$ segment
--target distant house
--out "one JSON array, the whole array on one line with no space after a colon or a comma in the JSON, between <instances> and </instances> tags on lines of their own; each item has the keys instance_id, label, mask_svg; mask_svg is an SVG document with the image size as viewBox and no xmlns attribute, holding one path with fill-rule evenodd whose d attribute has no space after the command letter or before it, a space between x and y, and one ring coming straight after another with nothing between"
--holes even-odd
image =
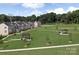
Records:
<instances>
[{"instance_id":1,"label":"distant house","mask_svg":"<svg viewBox=\"0 0 79 59\"><path fill-rule=\"evenodd\" d=\"M34 28L38 27L42 24L41 23L40 21L35 21L33 27L34 25Z\"/></svg>"},{"instance_id":2,"label":"distant house","mask_svg":"<svg viewBox=\"0 0 79 59\"><path fill-rule=\"evenodd\" d=\"M8 22L3 23L8 26L8 32L9 34L14 33L15 33L17 29L17 25L14 23Z\"/></svg>"},{"instance_id":3,"label":"distant house","mask_svg":"<svg viewBox=\"0 0 79 59\"><path fill-rule=\"evenodd\" d=\"M2 23L1 25L0 23L0 35L5 36L9 34L8 27L6 24Z\"/></svg>"},{"instance_id":4,"label":"distant house","mask_svg":"<svg viewBox=\"0 0 79 59\"><path fill-rule=\"evenodd\" d=\"M5 35L11 34L16 32L20 32L20 31L29 29L37 27L40 25L40 22L34 21L36 22L25 22L21 21L23 22L19 21L14 21L16 22L11 22L13 23L9 22L1 23L0 26L0 35L7 36Z\"/></svg>"},{"instance_id":5,"label":"distant house","mask_svg":"<svg viewBox=\"0 0 79 59\"><path fill-rule=\"evenodd\" d=\"M34 25L35 28L38 27L38 22L36 21L35 20Z\"/></svg>"}]
</instances>

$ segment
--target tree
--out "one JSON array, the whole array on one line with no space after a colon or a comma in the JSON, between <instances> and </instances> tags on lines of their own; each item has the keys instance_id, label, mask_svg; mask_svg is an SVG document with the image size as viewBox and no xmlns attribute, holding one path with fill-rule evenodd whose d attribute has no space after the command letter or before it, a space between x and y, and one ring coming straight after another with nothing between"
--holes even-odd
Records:
<instances>
[{"instance_id":1,"label":"tree","mask_svg":"<svg viewBox=\"0 0 79 59\"><path fill-rule=\"evenodd\" d=\"M36 16L34 15L31 16L31 21L36 21Z\"/></svg>"},{"instance_id":2,"label":"tree","mask_svg":"<svg viewBox=\"0 0 79 59\"><path fill-rule=\"evenodd\" d=\"M51 12L51 13L44 14L37 17L37 21L38 20L42 22L42 24L51 23L55 23L56 21L56 13Z\"/></svg>"},{"instance_id":3,"label":"tree","mask_svg":"<svg viewBox=\"0 0 79 59\"><path fill-rule=\"evenodd\" d=\"M61 22L63 23L67 23L67 19L66 14L62 14L61 17Z\"/></svg>"},{"instance_id":4,"label":"tree","mask_svg":"<svg viewBox=\"0 0 79 59\"><path fill-rule=\"evenodd\" d=\"M0 22L4 22L7 21L5 22L9 21L8 18L8 16L4 14L1 14L0 17Z\"/></svg>"},{"instance_id":5,"label":"tree","mask_svg":"<svg viewBox=\"0 0 79 59\"><path fill-rule=\"evenodd\" d=\"M10 22L10 18L8 17L12 17L12 21L39 21L43 24L44 24L48 23L46 24L51 23L61 23L59 22L66 24L70 24L74 23L79 24L79 10L77 10L70 12L61 14L57 14L53 12L40 15L40 16L33 15L25 17L23 16L10 16L12 15L8 16L4 14L0 14L0 20L1 24L3 22Z\"/></svg>"},{"instance_id":6,"label":"tree","mask_svg":"<svg viewBox=\"0 0 79 59\"><path fill-rule=\"evenodd\" d=\"M3 22L4 18L4 15L0 15L0 22Z\"/></svg>"},{"instance_id":7,"label":"tree","mask_svg":"<svg viewBox=\"0 0 79 59\"><path fill-rule=\"evenodd\" d=\"M72 14L72 18L74 19L75 23L79 23L79 10L75 10L77 11L73 11Z\"/></svg>"},{"instance_id":8,"label":"tree","mask_svg":"<svg viewBox=\"0 0 79 59\"><path fill-rule=\"evenodd\" d=\"M56 23L60 23L61 19L61 14L57 14L56 17Z\"/></svg>"}]
</instances>

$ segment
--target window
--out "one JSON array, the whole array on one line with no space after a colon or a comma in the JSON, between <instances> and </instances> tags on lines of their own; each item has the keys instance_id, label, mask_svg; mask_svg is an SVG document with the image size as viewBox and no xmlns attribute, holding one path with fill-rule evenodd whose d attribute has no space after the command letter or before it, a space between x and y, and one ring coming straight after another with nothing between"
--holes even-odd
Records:
<instances>
[{"instance_id":1,"label":"window","mask_svg":"<svg viewBox=\"0 0 79 59\"><path fill-rule=\"evenodd\" d=\"M8 27L3 27L6 29Z\"/></svg>"},{"instance_id":2,"label":"window","mask_svg":"<svg viewBox=\"0 0 79 59\"><path fill-rule=\"evenodd\" d=\"M5 30L5 34L7 31L8 30Z\"/></svg>"}]
</instances>

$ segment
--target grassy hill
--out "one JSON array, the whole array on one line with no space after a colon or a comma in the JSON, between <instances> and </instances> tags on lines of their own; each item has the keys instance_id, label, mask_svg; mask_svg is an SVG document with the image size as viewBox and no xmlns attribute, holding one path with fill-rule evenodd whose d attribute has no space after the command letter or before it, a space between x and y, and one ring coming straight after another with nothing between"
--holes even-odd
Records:
<instances>
[{"instance_id":1,"label":"grassy hill","mask_svg":"<svg viewBox=\"0 0 79 59\"><path fill-rule=\"evenodd\" d=\"M6 39L4 40L9 42L3 43L5 44L0 44L0 48L3 49L10 49L23 48L27 48L31 47L29 48L33 47L37 47L50 46L60 45L73 44L79 43L79 25L77 24L59 24L57 25L43 25L40 27L25 31L25 32L29 32L31 34L32 40L31 45L29 47L25 47L26 43L26 42L20 40L16 40L16 39L22 39L19 37L21 37L20 33L15 35L13 35L9 37ZM59 35L59 33L58 33L60 29L68 29L69 33L72 33L72 36L71 37L68 35ZM69 44L70 39L72 39L72 42L70 43ZM15 38L15 40L16 41L7 41L9 40L14 40Z\"/></svg>"}]
</instances>

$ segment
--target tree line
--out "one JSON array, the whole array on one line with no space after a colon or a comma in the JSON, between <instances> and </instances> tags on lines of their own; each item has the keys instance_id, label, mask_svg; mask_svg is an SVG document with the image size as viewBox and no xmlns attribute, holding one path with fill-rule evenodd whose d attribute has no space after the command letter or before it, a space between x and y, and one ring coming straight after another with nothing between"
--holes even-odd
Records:
<instances>
[{"instance_id":1,"label":"tree line","mask_svg":"<svg viewBox=\"0 0 79 59\"><path fill-rule=\"evenodd\" d=\"M23 16L9 16L4 14L0 14L0 23L5 22L10 22L10 20L15 21L41 21L42 24L51 23L65 23L66 24L77 23L78 25L79 21L79 10L77 10L70 12L61 14L57 14L53 12L44 14L39 16L34 15L25 17Z\"/></svg>"}]
</instances>

